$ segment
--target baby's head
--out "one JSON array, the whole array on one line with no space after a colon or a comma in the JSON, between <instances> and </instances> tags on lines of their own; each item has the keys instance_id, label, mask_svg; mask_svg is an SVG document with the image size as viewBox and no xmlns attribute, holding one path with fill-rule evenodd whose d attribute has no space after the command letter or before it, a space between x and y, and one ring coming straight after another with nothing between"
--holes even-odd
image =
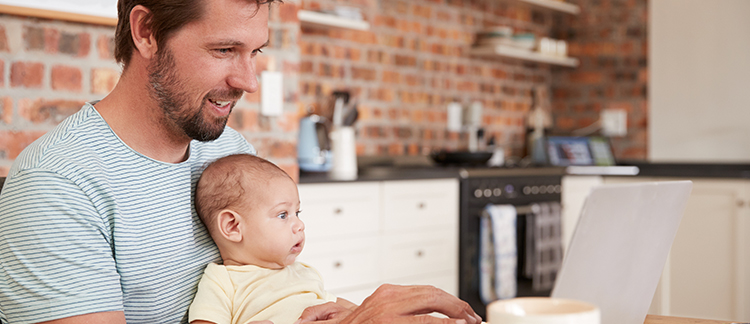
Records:
<instances>
[{"instance_id":1,"label":"baby's head","mask_svg":"<svg viewBox=\"0 0 750 324\"><path fill-rule=\"evenodd\" d=\"M300 203L296 184L285 172L271 162L253 155L239 154L219 159L209 165L202 174L198 182L195 195L195 204L197 212L218 247L225 265L255 265L267 268L279 269L294 262L304 245L304 224L298 217Z\"/></svg>"}]
</instances>

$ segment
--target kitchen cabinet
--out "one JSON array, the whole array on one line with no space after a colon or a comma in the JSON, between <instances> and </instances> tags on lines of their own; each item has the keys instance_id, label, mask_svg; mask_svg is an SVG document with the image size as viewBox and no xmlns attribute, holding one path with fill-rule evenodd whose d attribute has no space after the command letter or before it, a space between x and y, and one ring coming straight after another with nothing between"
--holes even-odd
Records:
<instances>
[{"instance_id":1,"label":"kitchen cabinet","mask_svg":"<svg viewBox=\"0 0 750 324\"><path fill-rule=\"evenodd\" d=\"M651 306L650 314L739 321L750 321L750 238L750 180L734 179L694 178L692 192ZM635 177L601 177L601 183L605 184L685 180L681 178ZM586 180L572 179L573 186L563 184L563 198L567 189L578 192L572 195L580 195L591 189L585 189ZM564 209L580 209L580 206L563 205ZM589 185L596 185L596 181L588 180Z\"/></svg>"},{"instance_id":2,"label":"kitchen cabinet","mask_svg":"<svg viewBox=\"0 0 750 324\"><path fill-rule=\"evenodd\" d=\"M458 288L458 209L459 187L457 179L429 179L388 181L317 183L299 185L302 214L306 227L307 242L299 260L315 267L323 276L326 289L336 295L359 304L382 283L433 285L457 296Z\"/></svg>"},{"instance_id":3,"label":"kitchen cabinet","mask_svg":"<svg viewBox=\"0 0 750 324\"><path fill-rule=\"evenodd\" d=\"M570 242L583 207L583 205L592 188L603 183L603 177L593 175L591 176L563 176L561 184L562 188L561 195L561 205L563 248L564 254L567 249Z\"/></svg>"}]
</instances>

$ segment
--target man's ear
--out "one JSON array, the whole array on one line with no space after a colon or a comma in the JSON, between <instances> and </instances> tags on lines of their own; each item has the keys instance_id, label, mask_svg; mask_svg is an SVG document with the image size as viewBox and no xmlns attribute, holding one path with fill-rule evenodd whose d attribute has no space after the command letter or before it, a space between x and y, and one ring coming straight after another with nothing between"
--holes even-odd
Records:
<instances>
[{"instance_id":1,"label":"man's ear","mask_svg":"<svg viewBox=\"0 0 750 324\"><path fill-rule=\"evenodd\" d=\"M141 5L136 5L131 11L129 16L131 29L131 36L135 45L135 50L143 57L148 60L152 58L158 50L156 41L152 30L149 24L149 20L152 19L150 10Z\"/></svg>"},{"instance_id":2,"label":"man's ear","mask_svg":"<svg viewBox=\"0 0 750 324\"><path fill-rule=\"evenodd\" d=\"M220 211L216 220L219 226L219 234L229 241L235 243L242 242L242 232L240 226L242 220L241 216L234 211L227 209Z\"/></svg>"}]
</instances>

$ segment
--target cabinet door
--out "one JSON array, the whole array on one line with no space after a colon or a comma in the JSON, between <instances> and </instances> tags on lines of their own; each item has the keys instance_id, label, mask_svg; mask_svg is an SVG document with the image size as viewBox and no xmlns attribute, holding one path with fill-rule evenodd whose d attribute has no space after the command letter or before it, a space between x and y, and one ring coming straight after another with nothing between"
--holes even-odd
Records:
<instances>
[{"instance_id":1,"label":"cabinet door","mask_svg":"<svg viewBox=\"0 0 750 324\"><path fill-rule=\"evenodd\" d=\"M310 239L306 244L305 249L299 257L299 261L306 263L317 269L323 278L326 289L333 291L344 289L350 289L377 284L379 279L378 248L378 236L366 236L360 238L336 239L330 240Z\"/></svg>"},{"instance_id":2,"label":"cabinet door","mask_svg":"<svg viewBox=\"0 0 750 324\"><path fill-rule=\"evenodd\" d=\"M403 231L410 232L414 230L423 230L433 228L456 228L458 223L458 204L459 192L457 179L440 179L436 180L388 181L383 183L383 227L385 231Z\"/></svg>"},{"instance_id":3,"label":"cabinet door","mask_svg":"<svg viewBox=\"0 0 750 324\"><path fill-rule=\"evenodd\" d=\"M359 182L357 183L306 184L299 185L299 191L302 211L301 218L305 223L305 230L307 238L356 237L365 234L375 234L379 231L380 197L380 182Z\"/></svg>"},{"instance_id":4,"label":"cabinet door","mask_svg":"<svg viewBox=\"0 0 750 324\"><path fill-rule=\"evenodd\" d=\"M750 321L750 301L747 297L750 274L747 267L748 249L746 237L750 232L747 227L748 215L748 184L744 181L720 181L696 180L687 208L670 253L669 277L669 313L676 316L708 318L714 319Z\"/></svg>"},{"instance_id":5,"label":"cabinet door","mask_svg":"<svg viewBox=\"0 0 750 324\"><path fill-rule=\"evenodd\" d=\"M561 194L562 206L562 222L563 250L566 252L579 218L586 199L590 193L591 189L603 183L603 178L600 176L579 176L564 176L562 179L562 190Z\"/></svg>"},{"instance_id":6,"label":"cabinet door","mask_svg":"<svg viewBox=\"0 0 750 324\"><path fill-rule=\"evenodd\" d=\"M394 280L400 278L415 278L438 273L457 273L458 242L457 238L458 234L454 229L384 235L382 245L382 253L381 262L383 280Z\"/></svg>"},{"instance_id":7,"label":"cabinet door","mask_svg":"<svg viewBox=\"0 0 750 324\"><path fill-rule=\"evenodd\" d=\"M676 236L651 309L651 313L684 317L707 318L721 320L750 321L750 245L750 241L747 237L750 233L750 182L743 180L693 179L694 185L687 207ZM627 180L621 178L604 180L608 183L635 182L645 180L638 178ZM678 180L670 177L669 179L647 179L654 181Z\"/></svg>"}]
</instances>

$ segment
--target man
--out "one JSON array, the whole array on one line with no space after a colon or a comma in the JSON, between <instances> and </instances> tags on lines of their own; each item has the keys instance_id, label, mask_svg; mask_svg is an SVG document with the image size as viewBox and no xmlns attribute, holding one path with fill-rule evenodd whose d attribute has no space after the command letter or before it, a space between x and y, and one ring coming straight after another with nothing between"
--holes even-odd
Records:
<instances>
[{"instance_id":1,"label":"man","mask_svg":"<svg viewBox=\"0 0 750 324\"><path fill-rule=\"evenodd\" d=\"M0 321L12 323L183 323L205 264L219 261L218 251L192 209L192 191L205 162L233 153L254 153L253 149L237 132L225 126L228 115L244 91L258 91L254 58L268 42L268 0L120 0L118 4L119 20L116 35L116 58L123 66L123 73L115 89L101 101L90 103L24 150L11 168L0 201ZM435 288L383 286L353 312L330 303L311 308L302 315L307 320L326 320L349 323L406 320L441 323L477 323L478 317L467 304ZM455 319L416 317L414 315L439 311Z\"/></svg>"}]
</instances>

